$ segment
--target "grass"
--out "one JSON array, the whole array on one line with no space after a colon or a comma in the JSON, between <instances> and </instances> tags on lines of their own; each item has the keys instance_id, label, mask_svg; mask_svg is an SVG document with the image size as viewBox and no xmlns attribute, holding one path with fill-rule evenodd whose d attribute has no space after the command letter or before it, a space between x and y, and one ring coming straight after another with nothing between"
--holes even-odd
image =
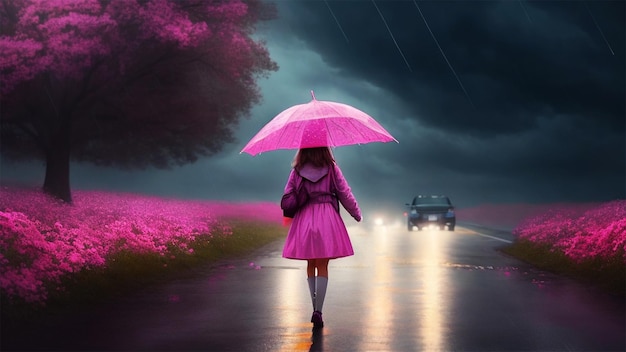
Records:
<instances>
[{"instance_id":1,"label":"grass","mask_svg":"<svg viewBox=\"0 0 626 352\"><path fill-rule=\"evenodd\" d=\"M1 311L3 321L15 319L24 320L47 314L78 309L82 306L101 302L174 279L194 275L194 269L210 266L221 260L238 257L247 254L264 245L287 236L287 228L280 225L266 222L230 219L226 221L232 229L232 234L224 235L217 233L208 241L193 243L194 253L189 254L174 250L170 256L161 256L153 253L143 254L124 252L116 254L105 268L84 270L68 277L62 283L64 291L52 290L45 308L8 300L4 295L0 295Z\"/></svg>"},{"instance_id":2,"label":"grass","mask_svg":"<svg viewBox=\"0 0 626 352\"><path fill-rule=\"evenodd\" d=\"M540 244L526 240L517 240L511 245L500 248L503 253L515 257L540 269L575 279L575 280L592 285L610 294L626 297L626 265L624 265L623 255L614 257L609 260L605 259L597 258L575 261L568 257L563 253L557 250L553 250L551 246L546 244Z\"/></svg>"}]
</instances>

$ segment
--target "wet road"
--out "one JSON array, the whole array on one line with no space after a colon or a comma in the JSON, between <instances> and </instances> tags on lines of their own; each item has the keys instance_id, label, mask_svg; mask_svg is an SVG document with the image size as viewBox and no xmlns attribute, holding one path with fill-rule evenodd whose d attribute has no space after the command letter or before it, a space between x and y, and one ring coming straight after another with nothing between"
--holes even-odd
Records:
<instances>
[{"instance_id":1,"label":"wet road","mask_svg":"<svg viewBox=\"0 0 626 352\"><path fill-rule=\"evenodd\" d=\"M606 295L567 279L536 270L495 250L511 239L510 234L458 226L456 232L436 231L407 232L404 227L371 227L357 225L349 229L355 250L356 256L331 261L329 284L324 310L325 328L314 331L310 322L311 306L306 282L305 262L281 259L282 241L273 243L245 258L225 262L216 268L199 270L196 277L177 281L80 314L48 321L45 326L34 326L3 337L2 350L111 350L293 351L626 351L626 312L623 298Z\"/></svg>"}]
</instances>

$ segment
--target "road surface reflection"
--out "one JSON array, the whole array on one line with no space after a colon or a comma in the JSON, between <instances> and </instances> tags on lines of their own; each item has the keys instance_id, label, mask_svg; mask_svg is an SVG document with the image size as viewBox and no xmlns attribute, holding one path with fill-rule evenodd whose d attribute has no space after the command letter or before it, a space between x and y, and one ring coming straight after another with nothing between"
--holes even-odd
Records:
<instances>
[{"instance_id":1,"label":"road surface reflection","mask_svg":"<svg viewBox=\"0 0 626 352\"><path fill-rule=\"evenodd\" d=\"M384 227L378 227L368 234L368 247L357 252L357 258L371 267L371 277L365 280L370 283L361 289L366 296L365 322L357 350L409 350L440 351L446 349L447 311L451 294L446 269L442 264L448 261L447 255L449 242L455 234L445 231L429 230L412 233L392 231Z\"/></svg>"},{"instance_id":2,"label":"road surface reflection","mask_svg":"<svg viewBox=\"0 0 626 352\"><path fill-rule=\"evenodd\" d=\"M309 293L304 289L306 285L306 272L302 270L297 270L285 269L276 271L277 275L275 275L277 296L276 309L274 312L268 312L268 319L275 320L274 324L280 324L282 332L280 334L277 342L282 347L278 350L284 352L301 351L308 351L311 346L311 323L302 320L302 310L312 310Z\"/></svg>"},{"instance_id":3,"label":"road surface reflection","mask_svg":"<svg viewBox=\"0 0 626 352\"><path fill-rule=\"evenodd\" d=\"M450 302L445 302L445 296L441 294L445 284L444 279L444 274L441 263L447 261L443 258L442 243L450 237L440 235L437 230L428 230L422 239L426 242L421 245L417 252L423 261L422 270L416 270L416 282L421 282L423 286L422 295L415 295L416 300L422 300L421 304L417 304L420 308L418 315L421 318L422 324L418 324L419 334L424 345L422 350L429 351L438 351L445 350L443 343L442 333L445 317L443 313L444 307L448 306Z\"/></svg>"},{"instance_id":4,"label":"road surface reflection","mask_svg":"<svg viewBox=\"0 0 626 352\"><path fill-rule=\"evenodd\" d=\"M371 258L373 254L372 263L373 277L368 278L370 289L366 289L365 295L370 303L369 308L364 311L366 315L364 320L365 322L362 344L358 350L364 351L369 350L381 350L381 347L390 345L394 328L394 301L391 296L392 274L392 262L389 256L389 244L390 238L383 232L373 233L369 249L375 253L363 253L363 255Z\"/></svg>"}]
</instances>

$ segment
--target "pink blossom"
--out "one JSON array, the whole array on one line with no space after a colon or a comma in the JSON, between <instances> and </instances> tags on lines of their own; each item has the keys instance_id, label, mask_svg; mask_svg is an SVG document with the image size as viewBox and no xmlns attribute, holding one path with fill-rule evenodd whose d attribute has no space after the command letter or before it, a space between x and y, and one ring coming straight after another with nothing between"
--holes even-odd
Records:
<instances>
[{"instance_id":1,"label":"pink blossom","mask_svg":"<svg viewBox=\"0 0 626 352\"><path fill-rule=\"evenodd\" d=\"M74 205L65 204L38 191L3 187L0 191L0 288L10 297L18 297L28 302L46 303L48 287L58 287L62 278L70 274L93 268L106 266L112 255L120 251L129 251L135 253L153 253L175 257L170 248L186 255L193 255L195 243L207 241L215 235L228 236L232 234L232 229L226 221L231 218L242 218L279 223L282 217L278 204L270 203L237 203L167 199L146 196L92 191L74 191Z\"/></svg>"},{"instance_id":2,"label":"pink blossom","mask_svg":"<svg viewBox=\"0 0 626 352\"><path fill-rule=\"evenodd\" d=\"M240 74L239 69L254 71L253 67L244 67L237 64L254 62L254 57L268 54L262 43L253 41L250 36L255 14L250 12L246 3L238 0L200 3L191 9L182 2L174 0L159 0L141 1L135 0L113 1L85 0L20 0L15 6L19 11L17 20L3 18L15 28L0 38L0 49L3 54L0 60L0 72L2 79L1 92L8 93L21 83L32 79L37 75L44 72L61 79L80 79L96 68L96 62L107 67L117 74L123 74L141 52L157 43L165 47L192 48L204 47L215 48L215 55L229 74Z\"/></svg>"},{"instance_id":3,"label":"pink blossom","mask_svg":"<svg viewBox=\"0 0 626 352\"><path fill-rule=\"evenodd\" d=\"M578 261L593 259L609 260L617 259L626 263L626 200L617 200L590 207L583 208L577 207L567 207L555 208L545 213L528 218L513 230L518 238L551 246L553 250L559 250L573 260Z\"/></svg>"}]
</instances>

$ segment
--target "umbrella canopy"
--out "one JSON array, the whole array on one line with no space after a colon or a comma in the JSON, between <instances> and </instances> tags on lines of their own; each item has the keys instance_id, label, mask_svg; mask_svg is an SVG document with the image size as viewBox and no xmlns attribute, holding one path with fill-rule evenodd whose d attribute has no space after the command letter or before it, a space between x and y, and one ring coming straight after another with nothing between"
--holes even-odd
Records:
<instances>
[{"instance_id":1,"label":"umbrella canopy","mask_svg":"<svg viewBox=\"0 0 626 352\"><path fill-rule=\"evenodd\" d=\"M295 105L283 111L266 124L248 143L241 151L253 155L268 151L282 149L296 149L328 146L332 147L379 142L398 141L369 115L349 105L330 101L317 101L312 91L312 101L306 104Z\"/></svg>"}]
</instances>

